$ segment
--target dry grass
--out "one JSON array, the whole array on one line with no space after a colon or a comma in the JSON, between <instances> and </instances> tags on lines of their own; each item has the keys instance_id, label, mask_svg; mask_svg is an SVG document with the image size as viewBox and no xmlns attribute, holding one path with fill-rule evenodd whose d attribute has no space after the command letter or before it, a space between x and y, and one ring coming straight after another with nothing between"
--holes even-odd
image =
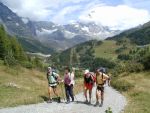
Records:
<instances>
[{"instance_id":1,"label":"dry grass","mask_svg":"<svg viewBox=\"0 0 150 113\"><path fill-rule=\"evenodd\" d=\"M15 67L12 69L1 65L0 68L0 108L7 107L11 107L21 105L37 103L42 102L46 99L48 95L47 92L48 85L47 83L46 74L37 70L30 70L20 67ZM76 80L77 84L75 90L76 93L80 92L84 88L80 87L82 86L82 80ZM60 84L58 88L58 90L59 94L63 97L62 89L64 93L63 85Z\"/></svg>"},{"instance_id":2,"label":"dry grass","mask_svg":"<svg viewBox=\"0 0 150 113\"><path fill-rule=\"evenodd\" d=\"M139 73L134 73L127 76L125 76L119 79L122 80L126 80L130 83L134 85L134 87L126 92L122 93L128 98L128 104L125 109L124 113L150 113L150 89L149 91L150 87L150 72L143 72Z\"/></svg>"}]
</instances>

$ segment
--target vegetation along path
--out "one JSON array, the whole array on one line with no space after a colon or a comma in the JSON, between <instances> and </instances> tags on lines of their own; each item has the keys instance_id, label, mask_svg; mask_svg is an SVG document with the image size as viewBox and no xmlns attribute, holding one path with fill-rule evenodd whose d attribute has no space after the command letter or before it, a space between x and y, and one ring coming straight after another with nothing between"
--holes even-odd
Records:
<instances>
[{"instance_id":1,"label":"vegetation along path","mask_svg":"<svg viewBox=\"0 0 150 113\"><path fill-rule=\"evenodd\" d=\"M92 113L105 113L105 110L109 108L107 107L111 107L113 113L118 113L122 112L126 104L127 104L126 101L125 97L119 93L119 92L112 88L107 86L105 86L105 99L103 107L94 107L95 101L95 87L93 90L92 101L91 105L87 105L82 102L84 102L84 98L83 93L76 95L76 102L71 103L69 104L65 104L65 102L59 103L59 104L55 102L51 103L42 103L30 105L25 105L12 108L8 108L0 109L0 113Z\"/></svg>"}]
</instances>

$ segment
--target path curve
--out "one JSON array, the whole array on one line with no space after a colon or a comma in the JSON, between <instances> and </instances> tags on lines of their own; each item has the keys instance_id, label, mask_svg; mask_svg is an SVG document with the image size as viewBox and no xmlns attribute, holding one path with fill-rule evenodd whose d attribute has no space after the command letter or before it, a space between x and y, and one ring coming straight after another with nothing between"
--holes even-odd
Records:
<instances>
[{"instance_id":1,"label":"path curve","mask_svg":"<svg viewBox=\"0 0 150 113\"><path fill-rule=\"evenodd\" d=\"M105 86L105 98L103 107L95 107L93 106L95 102L95 88L93 89L92 100L92 105L89 105L83 104L84 98L83 93L81 93L77 95L76 96L79 102L74 102L69 104L61 103L55 103L57 102L49 103L49 104L45 102L43 103L36 104L30 105L24 105L16 107L10 108L8 108L0 109L0 113L105 113L105 110L109 107L111 107L113 112L114 113L120 113L124 108L127 103L125 97L119 93L119 92L112 88L107 86Z\"/></svg>"}]
</instances>

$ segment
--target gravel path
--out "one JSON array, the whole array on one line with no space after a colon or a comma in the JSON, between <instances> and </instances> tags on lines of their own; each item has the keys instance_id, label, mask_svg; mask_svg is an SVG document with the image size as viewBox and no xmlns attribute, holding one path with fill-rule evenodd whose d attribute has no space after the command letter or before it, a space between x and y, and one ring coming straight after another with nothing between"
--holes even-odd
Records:
<instances>
[{"instance_id":1,"label":"gravel path","mask_svg":"<svg viewBox=\"0 0 150 113\"><path fill-rule=\"evenodd\" d=\"M92 101L92 105L87 105L82 102L84 102L84 98L83 93L78 94L76 97L78 100L78 102L74 102L69 104L65 104L64 102L60 103L52 102L54 103L49 103L49 104L45 102L43 103L36 104L30 105L24 105L12 108L8 108L0 109L0 113L105 113L105 110L109 107L111 107L113 112L114 113L120 113L124 108L127 102L126 101L125 97L123 96L117 91L110 87L106 86L105 87L105 96L104 103L103 107L96 107L92 106L95 104L95 87L93 90Z\"/></svg>"}]
</instances>

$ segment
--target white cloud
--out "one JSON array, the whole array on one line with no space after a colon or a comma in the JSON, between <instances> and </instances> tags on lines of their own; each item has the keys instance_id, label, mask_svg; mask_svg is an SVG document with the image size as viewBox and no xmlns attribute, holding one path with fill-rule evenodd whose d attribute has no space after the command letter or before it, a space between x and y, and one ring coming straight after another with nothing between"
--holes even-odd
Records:
<instances>
[{"instance_id":1,"label":"white cloud","mask_svg":"<svg viewBox=\"0 0 150 113\"><path fill-rule=\"evenodd\" d=\"M0 0L2 2L15 12L20 16L24 17L28 17L32 20L46 20L48 17L49 16L53 14L54 12L52 11L53 7L55 9L59 8L59 7L62 2L59 1L61 0L12 0L14 1L8 0Z\"/></svg>"},{"instance_id":2,"label":"white cloud","mask_svg":"<svg viewBox=\"0 0 150 113\"><path fill-rule=\"evenodd\" d=\"M92 8L87 11L84 11L79 17L80 20L83 21L95 21L97 23L102 24L102 25L111 27L113 29L122 29L120 30L126 29L137 26L137 25L142 24L150 20L150 15L148 11L143 9L138 9L134 8L124 5L113 6L109 6L103 5L104 6L100 6Z\"/></svg>"},{"instance_id":3,"label":"white cloud","mask_svg":"<svg viewBox=\"0 0 150 113\"><path fill-rule=\"evenodd\" d=\"M43 20L41 21L47 20L55 22L59 24L65 24L74 22L80 20L86 22L93 21L100 24L111 27L113 29L126 29L137 26L137 25L142 24L150 20L150 15L148 11L147 12L148 8L150 11L149 5L150 1L148 0L121 0L123 1L125 5L112 6L108 6L105 2L105 0L54 0L0 0L0 2L2 2L15 12L20 16L23 17L27 17L31 19L31 20L38 21Z\"/></svg>"},{"instance_id":4,"label":"white cloud","mask_svg":"<svg viewBox=\"0 0 150 113\"><path fill-rule=\"evenodd\" d=\"M63 23L67 23L67 20L69 19L67 19L69 16L71 14L75 11L79 10L80 8L81 10L81 6L79 5L73 5L75 6L70 6L66 7L57 13L52 19L53 22L63 24ZM69 20L68 22L70 22ZM67 16L68 16L68 17L67 18ZM72 21L72 20L71 19L71 21Z\"/></svg>"}]
</instances>

